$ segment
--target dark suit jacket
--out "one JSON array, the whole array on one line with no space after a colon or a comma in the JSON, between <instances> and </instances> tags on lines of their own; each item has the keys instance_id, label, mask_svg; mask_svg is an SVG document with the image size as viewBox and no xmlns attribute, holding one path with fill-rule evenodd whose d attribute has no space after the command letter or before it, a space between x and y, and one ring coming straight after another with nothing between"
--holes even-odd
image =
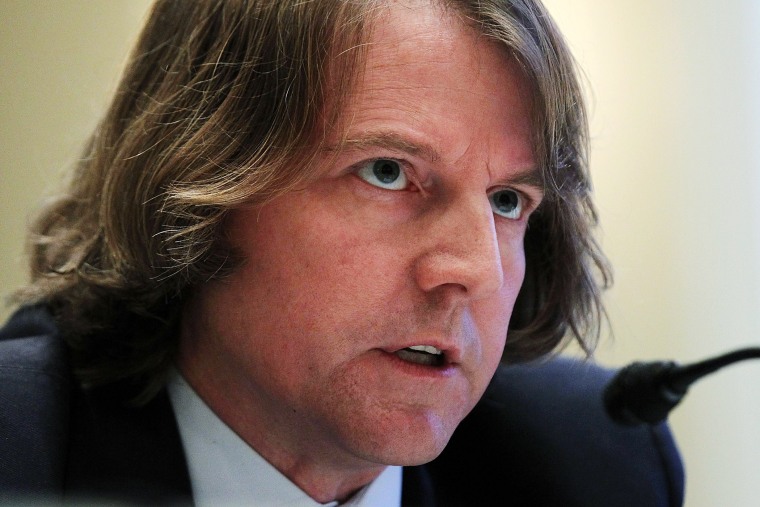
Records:
<instances>
[{"instance_id":1,"label":"dark suit jacket","mask_svg":"<svg viewBox=\"0 0 760 507\"><path fill-rule=\"evenodd\" d=\"M403 505L446 506L450 505L573 506L674 506L683 504L683 468L668 426L626 428L615 425L605 416L601 403L601 390L613 373L593 365L567 359L556 359L540 364L500 367L482 401L462 423L439 458L424 466L403 468ZM140 504L191 503L190 483L180 438L167 396L164 392L143 408L126 407L117 387L84 392L73 380L68 368L66 351L50 315L43 308L26 308L17 313L0 333L0 502L39 497L49 500L115 499Z\"/></svg>"}]
</instances>

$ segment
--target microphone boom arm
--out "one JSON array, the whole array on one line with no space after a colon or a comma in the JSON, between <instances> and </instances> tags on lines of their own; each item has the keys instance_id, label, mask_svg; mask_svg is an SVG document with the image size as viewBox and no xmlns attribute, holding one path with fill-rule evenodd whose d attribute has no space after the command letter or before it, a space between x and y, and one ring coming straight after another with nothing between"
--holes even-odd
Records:
<instances>
[{"instance_id":1,"label":"microphone boom arm","mask_svg":"<svg viewBox=\"0 0 760 507\"><path fill-rule=\"evenodd\" d=\"M672 361L636 362L621 369L605 388L603 400L606 409L611 418L617 422L625 425L656 424L665 420L668 414L684 397L690 385L706 375L731 364L748 359L760 358L760 347L752 347L734 351L712 358L688 365L681 366Z\"/></svg>"}]
</instances>

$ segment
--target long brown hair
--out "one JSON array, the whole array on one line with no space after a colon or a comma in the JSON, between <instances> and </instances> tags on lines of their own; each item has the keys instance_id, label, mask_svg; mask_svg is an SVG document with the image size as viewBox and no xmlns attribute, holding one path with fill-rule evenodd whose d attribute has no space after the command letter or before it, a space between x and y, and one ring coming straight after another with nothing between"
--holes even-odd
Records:
<instances>
[{"instance_id":1,"label":"long brown hair","mask_svg":"<svg viewBox=\"0 0 760 507\"><path fill-rule=\"evenodd\" d=\"M156 391L176 351L178 314L185 296L197 285L230 272L236 263L222 236L223 217L237 205L261 202L287 191L312 176L309 160L320 150L322 124L338 119L339 108L323 117L326 99L339 104L349 91L362 63L362 47L381 1L349 0L159 0L154 6L106 116L96 130L70 180L67 191L42 211L29 236L32 281L19 295L24 303L44 302L51 308L73 353L81 379L92 385L126 379L141 386L144 400ZM499 44L518 61L533 84L535 149L543 170L546 198L539 211L532 216L525 242L527 265L526 279L513 314L504 359L523 360L554 350L565 336L573 336L589 351L593 346L603 312L600 291L609 281L609 268L591 233L597 221L591 198L586 159L586 116L573 61L556 27L538 0L441 0L441 5Z\"/></svg>"}]
</instances>

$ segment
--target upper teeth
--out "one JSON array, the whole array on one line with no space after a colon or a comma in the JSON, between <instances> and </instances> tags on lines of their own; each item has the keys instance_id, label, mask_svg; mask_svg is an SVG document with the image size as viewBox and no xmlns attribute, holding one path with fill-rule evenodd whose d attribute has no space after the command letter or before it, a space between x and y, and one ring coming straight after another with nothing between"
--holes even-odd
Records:
<instances>
[{"instance_id":1,"label":"upper teeth","mask_svg":"<svg viewBox=\"0 0 760 507\"><path fill-rule=\"evenodd\" d=\"M442 354L441 350L433 346L427 345L414 345L414 346L407 347L412 350L424 352L437 355Z\"/></svg>"}]
</instances>

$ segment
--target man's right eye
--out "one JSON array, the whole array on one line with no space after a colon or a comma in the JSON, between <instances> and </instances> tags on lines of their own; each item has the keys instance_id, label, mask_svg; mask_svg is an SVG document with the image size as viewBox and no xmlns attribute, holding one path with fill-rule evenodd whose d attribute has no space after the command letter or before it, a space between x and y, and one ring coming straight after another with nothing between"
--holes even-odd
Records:
<instances>
[{"instance_id":1,"label":"man's right eye","mask_svg":"<svg viewBox=\"0 0 760 507\"><path fill-rule=\"evenodd\" d=\"M408 187L409 182L402 166L398 161L391 159L375 159L363 163L356 172L359 177L371 185L388 190L402 190Z\"/></svg>"}]
</instances>

